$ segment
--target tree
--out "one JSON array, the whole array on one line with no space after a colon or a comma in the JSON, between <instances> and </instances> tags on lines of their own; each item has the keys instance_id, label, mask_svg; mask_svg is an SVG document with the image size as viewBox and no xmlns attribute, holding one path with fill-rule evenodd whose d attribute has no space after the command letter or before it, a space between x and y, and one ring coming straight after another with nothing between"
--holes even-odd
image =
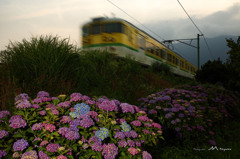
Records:
<instances>
[{"instance_id":1,"label":"tree","mask_svg":"<svg viewBox=\"0 0 240 159\"><path fill-rule=\"evenodd\" d=\"M195 78L200 82L205 83L209 83L213 84L220 83L224 85L227 83L228 83L229 73L228 69L225 64L224 65L220 59L217 60L211 61L210 60L203 65L200 70L197 71Z\"/></svg>"},{"instance_id":2,"label":"tree","mask_svg":"<svg viewBox=\"0 0 240 159\"><path fill-rule=\"evenodd\" d=\"M230 77L229 82L228 84L231 89L239 91L240 89L240 36L239 36L236 42L234 40L230 39L226 39L227 43L227 45L231 50L226 54L229 54L229 58L227 64L228 68L230 69L231 73Z\"/></svg>"}]
</instances>

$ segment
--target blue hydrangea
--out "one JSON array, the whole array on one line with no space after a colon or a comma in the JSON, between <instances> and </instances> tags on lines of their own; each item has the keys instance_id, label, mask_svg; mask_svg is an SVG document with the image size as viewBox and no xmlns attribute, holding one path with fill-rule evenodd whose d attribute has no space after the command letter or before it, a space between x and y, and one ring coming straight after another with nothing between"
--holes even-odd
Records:
<instances>
[{"instance_id":1,"label":"blue hydrangea","mask_svg":"<svg viewBox=\"0 0 240 159\"><path fill-rule=\"evenodd\" d=\"M106 128L100 128L100 130L96 131L95 136L101 141L102 141L106 138L109 137L109 130Z\"/></svg>"},{"instance_id":2,"label":"blue hydrangea","mask_svg":"<svg viewBox=\"0 0 240 159\"><path fill-rule=\"evenodd\" d=\"M127 132L131 131L131 126L125 122L122 122L120 126L121 127L123 132Z\"/></svg>"},{"instance_id":3,"label":"blue hydrangea","mask_svg":"<svg viewBox=\"0 0 240 159\"><path fill-rule=\"evenodd\" d=\"M82 114L88 114L88 113L90 110L91 109L90 106L84 103L80 103L82 104L76 104L74 107L75 112L74 110L74 112L70 112L69 115L74 118L76 118L80 116Z\"/></svg>"}]
</instances>

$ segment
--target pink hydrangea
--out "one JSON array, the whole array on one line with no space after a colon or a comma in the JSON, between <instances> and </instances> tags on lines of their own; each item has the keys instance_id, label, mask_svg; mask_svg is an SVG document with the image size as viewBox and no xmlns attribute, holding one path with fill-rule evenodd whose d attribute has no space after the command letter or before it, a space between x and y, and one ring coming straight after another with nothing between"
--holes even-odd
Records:
<instances>
[{"instance_id":1,"label":"pink hydrangea","mask_svg":"<svg viewBox=\"0 0 240 159\"><path fill-rule=\"evenodd\" d=\"M131 147L129 148L128 149L129 153L133 155L133 156L137 154L138 154L138 150L135 148Z\"/></svg>"},{"instance_id":2,"label":"pink hydrangea","mask_svg":"<svg viewBox=\"0 0 240 159\"><path fill-rule=\"evenodd\" d=\"M62 155L60 155L56 158L59 159L67 159L67 157Z\"/></svg>"},{"instance_id":3,"label":"pink hydrangea","mask_svg":"<svg viewBox=\"0 0 240 159\"><path fill-rule=\"evenodd\" d=\"M43 123L45 124L42 124L42 128L43 127L47 130L51 132L52 132L56 129L55 126L55 125L47 123Z\"/></svg>"},{"instance_id":4,"label":"pink hydrangea","mask_svg":"<svg viewBox=\"0 0 240 159\"><path fill-rule=\"evenodd\" d=\"M149 121L149 118L146 116L140 116L139 115L138 120L145 121Z\"/></svg>"}]
</instances>

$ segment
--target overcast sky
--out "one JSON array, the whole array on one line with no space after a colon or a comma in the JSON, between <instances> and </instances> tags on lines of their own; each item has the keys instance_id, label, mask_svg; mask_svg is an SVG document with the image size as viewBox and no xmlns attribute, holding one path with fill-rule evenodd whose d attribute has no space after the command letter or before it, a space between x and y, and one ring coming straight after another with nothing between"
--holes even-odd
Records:
<instances>
[{"instance_id":1,"label":"overcast sky","mask_svg":"<svg viewBox=\"0 0 240 159\"><path fill-rule=\"evenodd\" d=\"M5 49L9 41L20 41L24 38L28 39L33 36L48 35L57 35L63 38L67 38L69 37L74 44L80 45L80 34L81 36L80 26L87 22L92 18L101 16L118 17L126 20L134 24L147 32L150 32L137 22L112 4L107 0L0 0L0 50ZM115 4L144 25L165 39L184 38L195 38L199 32L191 22L179 4L177 0L111 0L111 2ZM222 35L231 35L240 36L240 4L239 0L179 0L194 21L206 37L214 37ZM161 41L162 39L157 38Z\"/></svg>"}]
</instances>

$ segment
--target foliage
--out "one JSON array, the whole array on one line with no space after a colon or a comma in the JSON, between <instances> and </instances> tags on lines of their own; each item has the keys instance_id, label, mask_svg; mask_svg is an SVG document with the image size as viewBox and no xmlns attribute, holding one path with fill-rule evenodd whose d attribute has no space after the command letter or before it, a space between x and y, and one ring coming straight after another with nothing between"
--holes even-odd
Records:
<instances>
[{"instance_id":1,"label":"foliage","mask_svg":"<svg viewBox=\"0 0 240 159\"><path fill-rule=\"evenodd\" d=\"M163 127L163 134L167 144L172 144L176 146L177 142L178 143L183 146L189 145L193 144L195 146L204 144L208 141L212 145L216 145L214 139L216 135L219 135L218 128L223 126L220 124L227 118L232 118L234 107L239 107L239 102L233 93L227 91L222 88L215 88L211 86L204 87L200 86L186 86L185 89L181 88L173 89L165 89L157 93L152 94L144 98L138 99L143 102L140 106L143 108L141 110L147 111L151 118L156 122L160 122Z\"/></svg>"},{"instance_id":2,"label":"foliage","mask_svg":"<svg viewBox=\"0 0 240 159\"><path fill-rule=\"evenodd\" d=\"M171 69L168 65L164 63L155 62L153 63L152 64L150 68L153 72L158 73L162 73L166 75L171 75L172 74Z\"/></svg>"},{"instance_id":3,"label":"foliage","mask_svg":"<svg viewBox=\"0 0 240 159\"><path fill-rule=\"evenodd\" d=\"M198 70L195 77L196 79L197 80L203 83L210 83L212 84L221 83L222 85L227 83L229 79L230 73L226 65L222 63L222 62L219 58L218 60L210 61L210 60L203 65L202 65L200 70Z\"/></svg>"},{"instance_id":4,"label":"foliage","mask_svg":"<svg viewBox=\"0 0 240 159\"><path fill-rule=\"evenodd\" d=\"M121 103L117 100L111 100L106 97L102 98L90 98L79 93L73 93L69 98L65 95L60 95L57 97L50 97L48 92L40 91L35 99L32 100L28 95L24 93L15 97L15 104L18 110L11 116L8 111L0 111L1 126L0 135L1 157L5 156L8 158L26 156L30 155L41 158L53 157L74 158L127 158L152 158L148 152L144 151L144 147L156 145L162 137L161 125L150 120L144 111L139 111L138 107L125 103Z\"/></svg>"},{"instance_id":5,"label":"foliage","mask_svg":"<svg viewBox=\"0 0 240 159\"><path fill-rule=\"evenodd\" d=\"M240 91L240 80L239 82L240 76L240 35L235 43L232 39L227 39L227 46L231 49L228 53L229 55L228 66L231 73L230 79L228 83L230 88L234 90Z\"/></svg>"}]
</instances>

